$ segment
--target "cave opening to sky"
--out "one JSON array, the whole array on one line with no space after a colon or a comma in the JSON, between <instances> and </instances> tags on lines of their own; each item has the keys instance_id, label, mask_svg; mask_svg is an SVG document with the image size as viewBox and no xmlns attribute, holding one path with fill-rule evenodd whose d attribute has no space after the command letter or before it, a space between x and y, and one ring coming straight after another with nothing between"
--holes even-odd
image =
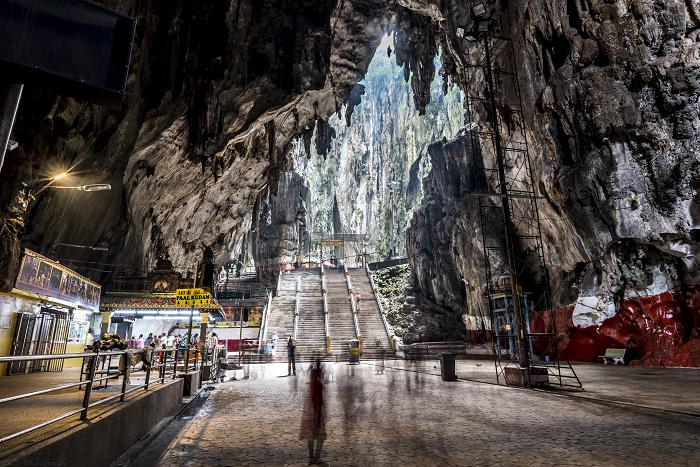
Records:
<instances>
[{"instance_id":1,"label":"cave opening to sky","mask_svg":"<svg viewBox=\"0 0 700 467\"><path fill-rule=\"evenodd\" d=\"M334 115L329 122L336 135L326 156L320 155L313 147L310 159L301 154L296 159L298 168L309 182L311 198L309 230L315 233L359 233L368 235L367 251L373 260L406 256L406 230L413 212L422 199L421 181L431 168L428 146L434 142L453 138L464 124L464 111L461 91L454 85L445 96L442 90L442 77L438 71L431 86L431 99L424 115L420 116L415 107L410 82L405 81L403 68L396 64L391 36L384 36L360 85L365 86L362 101L354 110L350 127L346 125L344 116ZM354 263L353 251L345 250L349 262ZM435 57L435 69L440 70L439 58Z\"/></svg>"}]
</instances>

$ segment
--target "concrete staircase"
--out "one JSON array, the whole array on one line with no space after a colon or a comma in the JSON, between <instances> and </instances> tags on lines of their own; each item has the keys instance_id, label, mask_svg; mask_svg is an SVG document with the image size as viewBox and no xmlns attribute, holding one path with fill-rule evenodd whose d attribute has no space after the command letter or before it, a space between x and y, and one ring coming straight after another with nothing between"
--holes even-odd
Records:
<instances>
[{"instance_id":1,"label":"concrete staircase","mask_svg":"<svg viewBox=\"0 0 700 467\"><path fill-rule=\"evenodd\" d=\"M325 322L324 318L321 281L320 268L313 268L309 269L300 269L296 276L301 278L299 319L297 345L298 359L311 359L315 353L322 357L326 356Z\"/></svg>"},{"instance_id":2,"label":"concrete staircase","mask_svg":"<svg viewBox=\"0 0 700 467\"><path fill-rule=\"evenodd\" d=\"M387 355L391 354L391 346L388 335L385 328L376 299L371 287L369 276L364 268L348 268L354 296L359 293L361 297L357 315L363 340L363 356L366 358L381 357L385 352Z\"/></svg>"},{"instance_id":3,"label":"concrete staircase","mask_svg":"<svg viewBox=\"0 0 700 467\"><path fill-rule=\"evenodd\" d=\"M295 275L290 274L283 275L278 296L273 298L271 302L271 308L268 321L268 329L266 335L269 340L275 331L278 336L278 346L277 353L278 357L286 357L286 341L289 336L293 335L293 322L296 299L296 284L297 280Z\"/></svg>"},{"instance_id":4,"label":"concrete staircase","mask_svg":"<svg viewBox=\"0 0 700 467\"><path fill-rule=\"evenodd\" d=\"M319 268L293 270L282 277L278 296L273 298L268 323L267 339L276 331L279 339L278 357L286 357L286 339L293 334L297 279L300 278L299 313L297 336L297 360L308 360L316 354L327 360L326 347L325 320L323 305L322 282ZM329 327L331 346L331 360L347 361L349 354L348 341L357 337L352 313L352 297L348 292L346 278L342 269L325 268L325 282L329 315ZM348 269L354 293L362 296L358 318L363 339L363 358L379 358L382 354L386 356L391 354L390 343L373 294L368 276L364 269ZM377 338L381 344L377 346Z\"/></svg>"},{"instance_id":5,"label":"concrete staircase","mask_svg":"<svg viewBox=\"0 0 700 467\"><path fill-rule=\"evenodd\" d=\"M349 353L348 340L356 338L356 335L352 314L351 297L348 292L345 275L342 269L326 268L325 273L327 298L329 311L329 323L331 342L331 356L336 358L341 361L348 359Z\"/></svg>"}]
</instances>

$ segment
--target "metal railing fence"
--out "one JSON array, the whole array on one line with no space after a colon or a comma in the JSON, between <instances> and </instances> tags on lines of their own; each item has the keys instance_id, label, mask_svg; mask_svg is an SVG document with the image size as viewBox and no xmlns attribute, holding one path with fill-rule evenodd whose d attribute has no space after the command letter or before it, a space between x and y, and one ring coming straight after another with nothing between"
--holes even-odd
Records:
<instances>
[{"instance_id":1,"label":"metal railing fence","mask_svg":"<svg viewBox=\"0 0 700 467\"><path fill-rule=\"evenodd\" d=\"M200 352L193 352L189 360L185 363L183 355L184 349L166 348L168 349L154 349L150 365L144 364L145 372L145 378L142 384L131 385L127 386L127 379L123 378L121 389L117 394L103 398L95 402L91 402L92 394L95 383L101 383L125 375L124 371L118 370L113 375L108 366L107 371L98 369L100 359L117 356L124 359L127 351L121 350L102 352L98 350L93 352L52 355L14 356L0 357L0 363L25 362L44 360L62 360L76 358L83 358L83 365L79 381L39 390L20 394L0 399L0 406L5 403L21 400L75 387L79 389L85 385L83 400L80 408L74 408L59 416L28 428L1 438L0 443L7 441L78 414L81 420L86 420L90 409L117 399L121 402L125 401L125 396L141 388L148 390L151 384L164 384L167 377L177 378L178 371L183 372L197 369L202 362L200 358ZM151 382L151 373L155 371L158 376L156 380ZM134 355L144 354L143 350L132 351ZM101 372L105 376L98 376Z\"/></svg>"}]
</instances>

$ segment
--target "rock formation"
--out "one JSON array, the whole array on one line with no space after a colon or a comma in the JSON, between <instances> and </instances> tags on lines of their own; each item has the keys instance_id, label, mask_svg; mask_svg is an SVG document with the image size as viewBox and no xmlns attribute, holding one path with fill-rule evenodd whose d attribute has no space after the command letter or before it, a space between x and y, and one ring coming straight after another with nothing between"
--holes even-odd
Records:
<instances>
[{"instance_id":1,"label":"rock formation","mask_svg":"<svg viewBox=\"0 0 700 467\"><path fill-rule=\"evenodd\" d=\"M363 97L358 87L384 33L395 32L395 58L410 83L415 109L425 114L435 73L434 59L439 49L444 86L469 89L464 67L476 52L456 31L469 25L468 4L455 0L269 0L145 1L103 0L105 4L135 16L139 20L123 110L114 112L37 89L26 88L13 136L21 145L6 161L0 184L3 227L0 237L0 263L7 274L1 287L7 291L17 271L22 208L16 203L22 181L36 181L59 167L73 169L75 184L110 183L114 190L97 196L46 189L29 206L22 244L48 255L54 241L86 245L109 244L109 252L70 252L92 278L108 282L115 271L149 269L158 257L168 257L179 272L192 268L206 246L214 251L218 264L229 260L254 222L253 206L263 209L268 190L274 195L282 173L293 169L292 143L299 137L308 153L313 139L320 155L327 154L334 135L328 119L345 108L347 120ZM700 8L691 1L530 0L521 3L503 0L486 2L502 34L513 39L527 123L526 133L539 194L545 198L539 208L555 306L573 306L571 327L601 324L626 299L694 285L698 279L697 253L699 144L698 89ZM457 316L484 305L478 290L482 276L476 210L453 189L466 182L472 151L459 136L454 141L439 142L429 152L434 172L424 180L424 197L407 236L407 249L422 297ZM699 321L691 309L680 312L673 349L697 339ZM476 108L476 120L487 117Z\"/></svg>"}]
</instances>

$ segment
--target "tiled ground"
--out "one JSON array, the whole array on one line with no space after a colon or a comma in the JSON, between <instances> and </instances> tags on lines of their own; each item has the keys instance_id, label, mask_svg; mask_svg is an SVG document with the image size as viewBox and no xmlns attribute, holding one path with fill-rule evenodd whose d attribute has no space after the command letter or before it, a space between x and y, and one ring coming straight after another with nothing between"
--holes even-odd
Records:
<instances>
[{"instance_id":1,"label":"tiled ground","mask_svg":"<svg viewBox=\"0 0 700 467\"><path fill-rule=\"evenodd\" d=\"M570 397L561 397L550 392L511 388L474 381L443 382L439 376L439 363L434 361L413 363L386 362L392 366L379 375L372 362L353 367L344 363L326 365L327 423L328 438L323 447L322 461L325 465L340 466L366 465L373 466L572 465L591 466L700 465L700 417L595 401L595 389ZM162 466L264 466L307 465L309 460L306 442L297 438L303 401L307 391L306 371L298 371L298 377L286 377L286 363L267 365L254 365L249 368L249 379L217 384L206 403L172 442L160 462ZM676 387L663 392L663 379L656 378L660 399L671 396ZM477 374L489 374L493 369L480 364L470 363ZM611 371L598 365L582 372ZM466 373L465 363L458 362L458 376ZM621 366L619 371L634 373L636 369ZM623 383L618 392L627 391ZM627 400L635 401L631 393Z\"/></svg>"}]
</instances>

